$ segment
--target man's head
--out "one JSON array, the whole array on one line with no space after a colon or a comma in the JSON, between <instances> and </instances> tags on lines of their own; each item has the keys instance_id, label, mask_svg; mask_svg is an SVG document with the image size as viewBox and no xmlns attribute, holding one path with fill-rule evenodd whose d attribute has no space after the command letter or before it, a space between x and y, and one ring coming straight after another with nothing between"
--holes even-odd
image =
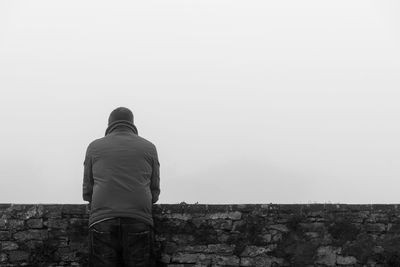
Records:
<instances>
[{"instance_id":1,"label":"man's head","mask_svg":"<svg viewBox=\"0 0 400 267\"><path fill-rule=\"evenodd\" d=\"M118 127L123 126L129 128L136 134L138 134L137 128L134 124L133 115L131 111L127 108L123 107L119 107L112 111L109 117L108 122L108 126L106 130L105 135L109 134L110 133L115 129Z\"/></svg>"},{"instance_id":2,"label":"man's head","mask_svg":"<svg viewBox=\"0 0 400 267\"><path fill-rule=\"evenodd\" d=\"M111 113L108 120L108 124L109 126L115 122L118 121L126 121L132 124L133 124L133 113L127 108L123 107L119 107L114 110Z\"/></svg>"}]
</instances>

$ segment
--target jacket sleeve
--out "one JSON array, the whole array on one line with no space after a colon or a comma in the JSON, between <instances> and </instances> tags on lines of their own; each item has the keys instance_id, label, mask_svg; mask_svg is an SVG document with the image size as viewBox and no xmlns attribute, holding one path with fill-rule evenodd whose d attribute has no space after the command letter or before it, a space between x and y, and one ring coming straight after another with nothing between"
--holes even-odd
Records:
<instances>
[{"instance_id":1,"label":"jacket sleeve","mask_svg":"<svg viewBox=\"0 0 400 267\"><path fill-rule=\"evenodd\" d=\"M152 171L150 187L152 196L152 203L156 203L158 201L160 192L160 164L158 158L157 150L155 148L155 152L152 163Z\"/></svg>"},{"instance_id":2,"label":"jacket sleeve","mask_svg":"<svg viewBox=\"0 0 400 267\"><path fill-rule=\"evenodd\" d=\"M92 198L93 186L94 182L92 168L92 157L90 151L90 145L87 149L84 162L84 166L83 185L83 200L90 202L91 202Z\"/></svg>"}]
</instances>

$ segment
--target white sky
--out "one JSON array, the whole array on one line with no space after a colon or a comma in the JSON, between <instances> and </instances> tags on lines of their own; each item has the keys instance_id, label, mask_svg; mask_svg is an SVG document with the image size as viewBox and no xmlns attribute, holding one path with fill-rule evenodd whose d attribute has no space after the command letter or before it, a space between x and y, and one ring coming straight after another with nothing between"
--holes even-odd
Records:
<instances>
[{"instance_id":1,"label":"white sky","mask_svg":"<svg viewBox=\"0 0 400 267\"><path fill-rule=\"evenodd\" d=\"M203 0L118 2L114 1L1 1L0 7L0 203L83 203L81 196L84 153L89 142L104 135L109 113L119 105L132 109L140 135L156 144L161 162L161 203L308 203L312 202L355 203L399 203L400 171L400 1L320 1L233 1Z\"/></svg>"}]
</instances>

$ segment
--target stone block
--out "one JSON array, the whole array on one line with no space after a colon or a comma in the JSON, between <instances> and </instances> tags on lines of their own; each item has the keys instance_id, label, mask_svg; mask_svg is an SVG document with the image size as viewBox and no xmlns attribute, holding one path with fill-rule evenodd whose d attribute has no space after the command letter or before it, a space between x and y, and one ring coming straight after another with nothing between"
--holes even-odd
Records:
<instances>
[{"instance_id":1,"label":"stone block","mask_svg":"<svg viewBox=\"0 0 400 267\"><path fill-rule=\"evenodd\" d=\"M0 253L0 263L2 263L7 262L8 258L6 253Z\"/></svg>"},{"instance_id":2,"label":"stone block","mask_svg":"<svg viewBox=\"0 0 400 267\"><path fill-rule=\"evenodd\" d=\"M372 251L376 254L380 254L384 253L384 249L385 250L382 246L377 245L379 246L374 246L372 249Z\"/></svg>"},{"instance_id":3,"label":"stone block","mask_svg":"<svg viewBox=\"0 0 400 267\"><path fill-rule=\"evenodd\" d=\"M251 212L257 208L262 209L262 207L260 207L264 205L259 205L259 207L256 206L251 204L237 204L235 207L235 209L241 212L247 213Z\"/></svg>"},{"instance_id":4,"label":"stone block","mask_svg":"<svg viewBox=\"0 0 400 267\"><path fill-rule=\"evenodd\" d=\"M170 254L176 252L181 252L200 253L206 253L207 251L207 246L205 245L187 245L179 247L177 247L175 243L168 242L165 247L165 252L170 253Z\"/></svg>"},{"instance_id":5,"label":"stone block","mask_svg":"<svg viewBox=\"0 0 400 267\"><path fill-rule=\"evenodd\" d=\"M20 211L23 211L26 207L26 205L22 204L12 204L7 208L7 212L10 213L12 213Z\"/></svg>"},{"instance_id":6,"label":"stone block","mask_svg":"<svg viewBox=\"0 0 400 267\"><path fill-rule=\"evenodd\" d=\"M193 244L194 240L195 240L194 236L190 235L178 234L171 236L171 241L176 243L178 245L186 245Z\"/></svg>"},{"instance_id":7,"label":"stone block","mask_svg":"<svg viewBox=\"0 0 400 267\"><path fill-rule=\"evenodd\" d=\"M46 230L28 230L26 231L22 231L18 232L13 235L16 240L22 242L28 240L44 240L48 238L48 231Z\"/></svg>"},{"instance_id":8,"label":"stone block","mask_svg":"<svg viewBox=\"0 0 400 267\"><path fill-rule=\"evenodd\" d=\"M246 246L240 256L249 257L253 257L261 255L265 255L270 252L276 249L277 245L275 244L271 244L267 246L261 246L263 247L258 246L254 246L252 245Z\"/></svg>"},{"instance_id":9,"label":"stone block","mask_svg":"<svg viewBox=\"0 0 400 267\"><path fill-rule=\"evenodd\" d=\"M183 213L173 213L171 214L166 214L162 216L163 218L174 219L180 220L187 221L192 219L192 215L191 214Z\"/></svg>"},{"instance_id":10,"label":"stone block","mask_svg":"<svg viewBox=\"0 0 400 267\"><path fill-rule=\"evenodd\" d=\"M211 264L211 257L208 255L200 253L188 253L178 252L172 256L172 262L175 263L183 263L188 264L193 263Z\"/></svg>"},{"instance_id":11,"label":"stone block","mask_svg":"<svg viewBox=\"0 0 400 267\"><path fill-rule=\"evenodd\" d=\"M319 237L319 233L317 232L305 232L304 235L311 239L314 239Z\"/></svg>"},{"instance_id":12,"label":"stone block","mask_svg":"<svg viewBox=\"0 0 400 267\"><path fill-rule=\"evenodd\" d=\"M205 222L204 218L194 218L190 221L198 228L203 224L205 224Z\"/></svg>"},{"instance_id":13,"label":"stone block","mask_svg":"<svg viewBox=\"0 0 400 267\"><path fill-rule=\"evenodd\" d=\"M28 219L26 222L27 226L30 228L36 228L36 229L44 227L43 226L43 219L35 218L31 218L33 219Z\"/></svg>"},{"instance_id":14,"label":"stone block","mask_svg":"<svg viewBox=\"0 0 400 267\"><path fill-rule=\"evenodd\" d=\"M34 205L30 207L25 211L23 212L18 214L18 217L22 219L38 218L42 217L43 215L44 210L43 205Z\"/></svg>"},{"instance_id":15,"label":"stone block","mask_svg":"<svg viewBox=\"0 0 400 267\"><path fill-rule=\"evenodd\" d=\"M285 259L278 258L271 256L265 255L261 255L263 256L251 257L241 257L240 262L240 266L251 267L266 267L285 266L290 266L283 260Z\"/></svg>"},{"instance_id":16,"label":"stone block","mask_svg":"<svg viewBox=\"0 0 400 267\"><path fill-rule=\"evenodd\" d=\"M31 250L33 250L38 247L41 247L43 245L43 241L39 240L28 240L30 241L25 241L26 246Z\"/></svg>"},{"instance_id":17,"label":"stone block","mask_svg":"<svg viewBox=\"0 0 400 267\"><path fill-rule=\"evenodd\" d=\"M280 231L280 232L284 232L285 233L289 231L288 227L286 225L280 224L276 224L268 226L268 228Z\"/></svg>"},{"instance_id":18,"label":"stone block","mask_svg":"<svg viewBox=\"0 0 400 267\"><path fill-rule=\"evenodd\" d=\"M300 227L308 231L323 231L325 228L325 224L322 222L314 222L310 223L299 223Z\"/></svg>"},{"instance_id":19,"label":"stone block","mask_svg":"<svg viewBox=\"0 0 400 267\"><path fill-rule=\"evenodd\" d=\"M9 221L5 218L0 218L0 230L6 230L8 229L7 225L7 221Z\"/></svg>"},{"instance_id":20,"label":"stone block","mask_svg":"<svg viewBox=\"0 0 400 267\"><path fill-rule=\"evenodd\" d=\"M210 224L214 229L231 230L232 228L232 221L230 220L218 219L216 220L212 220L211 219Z\"/></svg>"},{"instance_id":21,"label":"stone block","mask_svg":"<svg viewBox=\"0 0 400 267\"><path fill-rule=\"evenodd\" d=\"M163 253L162 253L160 258L160 262L163 263L170 263L171 259L171 256L167 254Z\"/></svg>"},{"instance_id":22,"label":"stone block","mask_svg":"<svg viewBox=\"0 0 400 267\"><path fill-rule=\"evenodd\" d=\"M337 248L329 246L325 246L323 247L318 248L317 253L317 258L316 263L328 266L335 266L336 264L337 257L337 253L341 251Z\"/></svg>"},{"instance_id":23,"label":"stone block","mask_svg":"<svg viewBox=\"0 0 400 267\"><path fill-rule=\"evenodd\" d=\"M70 220L69 218L69 223L71 226L72 227L80 226L85 228L88 227L88 219L84 218L71 218Z\"/></svg>"},{"instance_id":24,"label":"stone block","mask_svg":"<svg viewBox=\"0 0 400 267\"><path fill-rule=\"evenodd\" d=\"M67 216L70 215L76 215L80 216L87 215L87 209L86 205L68 204L64 204L66 205L62 205L62 216L66 215L66 217L77 217L75 216Z\"/></svg>"},{"instance_id":25,"label":"stone block","mask_svg":"<svg viewBox=\"0 0 400 267\"><path fill-rule=\"evenodd\" d=\"M268 233L264 233L259 236L260 240L264 243L270 243L272 240L272 234Z\"/></svg>"},{"instance_id":26,"label":"stone block","mask_svg":"<svg viewBox=\"0 0 400 267\"><path fill-rule=\"evenodd\" d=\"M234 245L222 244L209 244L206 249L205 252L210 253L225 255L233 254L235 247Z\"/></svg>"},{"instance_id":27,"label":"stone block","mask_svg":"<svg viewBox=\"0 0 400 267\"><path fill-rule=\"evenodd\" d=\"M48 228L61 229L66 229L68 226L68 220L66 219L57 219L49 218L47 222L45 223Z\"/></svg>"},{"instance_id":28,"label":"stone block","mask_svg":"<svg viewBox=\"0 0 400 267\"><path fill-rule=\"evenodd\" d=\"M44 208L43 214L43 218L61 218L62 216L62 211L61 213L62 207L61 205L46 205Z\"/></svg>"},{"instance_id":29,"label":"stone block","mask_svg":"<svg viewBox=\"0 0 400 267\"><path fill-rule=\"evenodd\" d=\"M225 213L214 213L210 214L206 214L208 215L204 216L204 220L210 219L209 220L225 219L227 218L227 214Z\"/></svg>"},{"instance_id":30,"label":"stone block","mask_svg":"<svg viewBox=\"0 0 400 267\"><path fill-rule=\"evenodd\" d=\"M8 228L12 230L19 230L24 229L24 220L14 219L9 219L8 222Z\"/></svg>"},{"instance_id":31,"label":"stone block","mask_svg":"<svg viewBox=\"0 0 400 267\"><path fill-rule=\"evenodd\" d=\"M88 251L88 242L69 242L69 248L73 251L84 253L87 253Z\"/></svg>"},{"instance_id":32,"label":"stone block","mask_svg":"<svg viewBox=\"0 0 400 267\"><path fill-rule=\"evenodd\" d=\"M227 218L233 220L240 220L242 217L242 213L238 211L234 211L236 212L230 212L229 211L228 216Z\"/></svg>"},{"instance_id":33,"label":"stone block","mask_svg":"<svg viewBox=\"0 0 400 267\"><path fill-rule=\"evenodd\" d=\"M212 213L205 216L208 219L214 220L219 219L227 219L236 220L240 220L242 216L242 213L238 211L234 211L236 212L226 212Z\"/></svg>"},{"instance_id":34,"label":"stone block","mask_svg":"<svg viewBox=\"0 0 400 267\"><path fill-rule=\"evenodd\" d=\"M242 229L246 224L247 223L243 220L238 220L240 221L234 221L232 227L232 231L237 231L238 229Z\"/></svg>"},{"instance_id":35,"label":"stone block","mask_svg":"<svg viewBox=\"0 0 400 267\"><path fill-rule=\"evenodd\" d=\"M17 250L19 247L17 243L12 241L3 241L0 243L1 247L0 245L2 251L4 251Z\"/></svg>"},{"instance_id":36,"label":"stone block","mask_svg":"<svg viewBox=\"0 0 400 267\"><path fill-rule=\"evenodd\" d=\"M231 236L231 232L227 232L224 230L216 230L217 234L217 241L223 243L227 242Z\"/></svg>"},{"instance_id":37,"label":"stone block","mask_svg":"<svg viewBox=\"0 0 400 267\"><path fill-rule=\"evenodd\" d=\"M323 218L325 216L325 212L323 211L312 211L307 215L310 217L314 217L315 219L315 217L319 218Z\"/></svg>"},{"instance_id":38,"label":"stone block","mask_svg":"<svg viewBox=\"0 0 400 267\"><path fill-rule=\"evenodd\" d=\"M240 266L251 267L249 266L254 266L254 258L246 257L241 257L240 260Z\"/></svg>"},{"instance_id":39,"label":"stone block","mask_svg":"<svg viewBox=\"0 0 400 267\"><path fill-rule=\"evenodd\" d=\"M77 260L76 252L71 251L69 252L65 252L60 254L60 257L62 261L73 261Z\"/></svg>"},{"instance_id":40,"label":"stone block","mask_svg":"<svg viewBox=\"0 0 400 267\"><path fill-rule=\"evenodd\" d=\"M15 250L17 251L10 251L8 255L9 255L9 260L10 262L14 262L25 261L29 259L29 253L25 251Z\"/></svg>"},{"instance_id":41,"label":"stone block","mask_svg":"<svg viewBox=\"0 0 400 267\"><path fill-rule=\"evenodd\" d=\"M10 232L8 231L0 231L0 241L7 240L9 240L11 236Z\"/></svg>"},{"instance_id":42,"label":"stone block","mask_svg":"<svg viewBox=\"0 0 400 267\"><path fill-rule=\"evenodd\" d=\"M223 266L239 266L240 260L237 256L228 256L216 255L212 257L212 264L215 264Z\"/></svg>"},{"instance_id":43,"label":"stone block","mask_svg":"<svg viewBox=\"0 0 400 267\"><path fill-rule=\"evenodd\" d=\"M68 235L67 231L65 229L61 229L49 228L48 231L49 236L53 238L60 239L64 240L67 239L67 235Z\"/></svg>"},{"instance_id":44,"label":"stone block","mask_svg":"<svg viewBox=\"0 0 400 267\"><path fill-rule=\"evenodd\" d=\"M367 224L365 225L365 229L367 232L371 232L378 233L384 232L386 231L386 227L385 224L381 223L369 223L371 224Z\"/></svg>"},{"instance_id":45,"label":"stone block","mask_svg":"<svg viewBox=\"0 0 400 267\"><path fill-rule=\"evenodd\" d=\"M337 258L337 264L340 265L355 265L357 263L357 259L355 257L351 256L343 256L339 255Z\"/></svg>"},{"instance_id":46,"label":"stone block","mask_svg":"<svg viewBox=\"0 0 400 267\"><path fill-rule=\"evenodd\" d=\"M277 243L281 241L283 237L283 236L279 231L278 233L274 233L272 234L272 238L271 242L273 242Z\"/></svg>"}]
</instances>

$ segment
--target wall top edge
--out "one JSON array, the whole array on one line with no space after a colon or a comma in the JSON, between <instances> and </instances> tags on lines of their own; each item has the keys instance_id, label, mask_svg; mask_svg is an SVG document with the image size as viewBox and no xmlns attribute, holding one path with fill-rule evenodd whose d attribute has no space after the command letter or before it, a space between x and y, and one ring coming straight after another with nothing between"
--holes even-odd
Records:
<instances>
[{"instance_id":1,"label":"wall top edge","mask_svg":"<svg viewBox=\"0 0 400 267\"><path fill-rule=\"evenodd\" d=\"M293 213L298 213L318 211L383 211L395 211L400 212L400 204L324 204L320 203L306 204L236 204L193 204L182 203L178 204L154 204L153 209L154 213L199 213L222 212L244 212L261 211L259 212L275 211ZM36 209L38 208L46 210L59 210L64 213L77 214L87 213L87 204L26 204L4 203L0 203L0 210L23 210Z\"/></svg>"}]
</instances>

